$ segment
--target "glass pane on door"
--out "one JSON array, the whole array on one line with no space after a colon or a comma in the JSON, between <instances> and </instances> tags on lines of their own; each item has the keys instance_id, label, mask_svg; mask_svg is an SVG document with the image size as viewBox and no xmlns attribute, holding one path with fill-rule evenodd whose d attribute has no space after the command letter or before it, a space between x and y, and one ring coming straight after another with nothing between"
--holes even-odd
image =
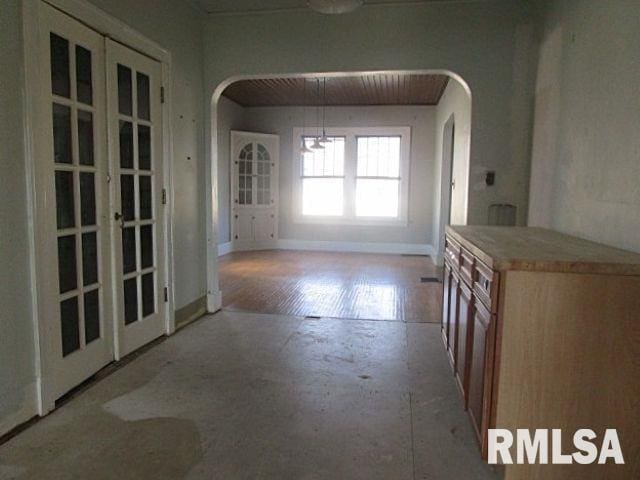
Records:
<instances>
[{"instance_id":1,"label":"glass pane on door","mask_svg":"<svg viewBox=\"0 0 640 480\"><path fill-rule=\"evenodd\" d=\"M271 204L271 158L265 146L258 142L257 147L257 156L256 160L257 170L257 205L267 205Z\"/></svg>"},{"instance_id":2,"label":"glass pane on door","mask_svg":"<svg viewBox=\"0 0 640 480\"><path fill-rule=\"evenodd\" d=\"M247 143L241 150L236 161L238 165L238 179L237 177L238 186L237 190L238 194L238 199L236 199L236 203L243 205L249 205L253 204L253 143Z\"/></svg>"}]
</instances>

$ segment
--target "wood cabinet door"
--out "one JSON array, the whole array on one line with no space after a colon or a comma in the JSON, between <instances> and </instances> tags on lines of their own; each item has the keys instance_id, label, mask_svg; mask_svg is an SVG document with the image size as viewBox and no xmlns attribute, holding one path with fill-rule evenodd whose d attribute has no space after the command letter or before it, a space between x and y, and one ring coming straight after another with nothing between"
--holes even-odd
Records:
<instances>
[{"instance_id":1,"label":"wood cabinet door","mask_svg":"<svg viewBox=\"0 0 640 480\"><path fill-rule=\"evenodd\" d=\"M450 306L451 290L451 269L448 263L445 262L444 266L443 281L443 295L442 308L441 327L444 344L448 351L450 339L449 333L451 318Z\"/></svg>"},{"instance_id":2,"label":"wood cabinet door","mask_svg":"<svg viewBox=\"0 0 640 480\"><path fill-rule=\"evenodd\" d=\"M473 315L473 331L471 336L473 340L469 369L468 398L468 410L478 438L480 443L483 457L486 458L487 450L487 430L489 426L489 421L493 376L493 363L495 339L495 317L480 303L476 302Z\"/></svg>"},{"instance_id":3,"label":"wood cabinet door","mask_svg":"<svg viewBox=\"0 0 640 480\"><path fill-rule=\"evenodd\" d=\"M459 286L460 282L459 278L455 272L452 272L450 279L449 320L449 342L447 346L447 352L451 363L455 371L455 364L457 344L457 324L458 308Z\"/></svg>"},{"instance_id":4,"label":"wood cabinet door","mask_svg":"<svg viewBox=\"0 0 640 480\"><path fill-rule=\"evenodd\" d=\"M456 320L456 327L457 343L455 361L455 374L457 383L462 393L464 408L467 409L468 399L469 361L472 355L473 323L473 302L471 290L462 280L459 285L458 308L458 314Z\"/></svg>"}]
</instances>

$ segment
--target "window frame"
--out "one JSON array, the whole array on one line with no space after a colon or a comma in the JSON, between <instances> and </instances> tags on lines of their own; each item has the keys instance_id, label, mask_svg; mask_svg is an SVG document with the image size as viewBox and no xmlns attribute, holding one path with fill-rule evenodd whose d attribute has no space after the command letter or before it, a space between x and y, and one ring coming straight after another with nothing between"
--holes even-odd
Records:
<instances>
[{"instance_id":1,"label":"window frame","mask_svg":"<svg viewBox=\"0 0 640 480\"><path fill-rule=\"evenodd\" d=\"M302 194L303 167L301 151L302 137L315 136L317 127L308 127L304 129L300 127L293 127L292 146L292 171L293 217L294 223L303 224L347 225L362 226L406 226L408 222L408 206L410 174L411 142L411 127L388 126L390 127L330 127L324 128L328 137L345 137L345 147L343 173L343 216L330 216L302 215L302 208L303 201ZM356 216L357 151L357 137L376 137L379 136L400 136L399 208L398 217L380 217Z\"/></svg>"}]
</instances>

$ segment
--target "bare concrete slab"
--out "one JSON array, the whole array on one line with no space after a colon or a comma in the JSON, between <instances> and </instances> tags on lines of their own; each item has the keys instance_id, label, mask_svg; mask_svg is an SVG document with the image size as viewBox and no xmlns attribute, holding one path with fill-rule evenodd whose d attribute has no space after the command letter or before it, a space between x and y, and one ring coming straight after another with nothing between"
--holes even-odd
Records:
<instances>
[{"instance_id":1,"label":"bare concrete slab","mask_svg":"<svg viewBox=\"0 0 640 480\"><path fill-rule=\"evenodd\" d=\"M440 340L438 325L378 321L302 318L229 312L204 317L96 384L0 448L0 479L9 479L297 479L452 479L494 479L497 475L481 461L468 420L462 410Z\"/></svg>"}]
</instances>

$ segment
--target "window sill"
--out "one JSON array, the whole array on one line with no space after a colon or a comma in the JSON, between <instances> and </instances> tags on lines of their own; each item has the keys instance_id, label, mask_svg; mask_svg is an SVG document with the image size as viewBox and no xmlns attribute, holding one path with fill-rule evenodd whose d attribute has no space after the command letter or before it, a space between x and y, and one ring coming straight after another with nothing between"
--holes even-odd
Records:
<instances>
[{"instance_id":1,"label":"window sill","mask_svg":"<svg viewBox=\"0 0 640 480\"><path fill-rule=\"evenodd\" d=\"M313 216L305 216L299 215L294 218L294 224L338 226L358 226L365 227L369 226L390 227L404 227L408 226L408 220L401 218L390 219L384 218L374 218L370 217L365 219L350 217Z\"/></svg>"}]
</instances>

